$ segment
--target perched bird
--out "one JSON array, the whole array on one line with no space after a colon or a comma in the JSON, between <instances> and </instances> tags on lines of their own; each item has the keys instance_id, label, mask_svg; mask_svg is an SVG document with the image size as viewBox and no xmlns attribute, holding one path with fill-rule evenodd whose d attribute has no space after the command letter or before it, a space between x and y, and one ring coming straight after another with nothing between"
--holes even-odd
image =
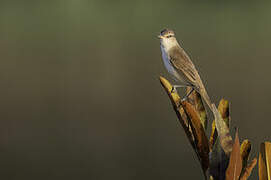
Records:
<instances>
[{"instance_id":1,"label":"perched bird","mask_svg":"<svg viewBox=\"0 0 271 180\"><path fill-rule=\"evenodd\" d=\"M193 89L184 97L186 98L195 90L200 94L207 104L211 110L213 109L212 104L198 72L193 63L190 59L189 57L179 44L175 36L175 32L169 29L164 29L164 31L163 29L158 37L160 40L160 44L162 55L163 60L166 68L171 75L173 75L174 79L182 82L182 85L174 85L172 91L176 90L176 88L181 87L190 87Z\"/></svg>"}]
</instances>

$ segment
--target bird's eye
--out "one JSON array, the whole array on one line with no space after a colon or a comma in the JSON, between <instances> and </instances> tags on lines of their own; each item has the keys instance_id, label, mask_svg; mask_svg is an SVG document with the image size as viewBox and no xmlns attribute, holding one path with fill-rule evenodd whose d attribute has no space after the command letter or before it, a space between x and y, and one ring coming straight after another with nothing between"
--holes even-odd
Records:
<instances>
[{"instance_id":1,"label":"bird's eye","mask_svg":"<svg viewBox=\"0 0 271 180\"><path fill-rule=\"evenodd\" d=\"M167 36L168 38L173 37L172 35L169 35Z\"/></svg>"}]
</instances>

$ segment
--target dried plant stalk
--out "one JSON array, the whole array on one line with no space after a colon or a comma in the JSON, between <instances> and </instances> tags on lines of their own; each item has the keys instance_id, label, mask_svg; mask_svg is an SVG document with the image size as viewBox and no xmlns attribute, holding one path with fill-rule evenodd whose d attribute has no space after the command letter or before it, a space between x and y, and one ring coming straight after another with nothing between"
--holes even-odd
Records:
<instances>
[{"instance_id":1,"label":"dried plant stalk","mask_svg":"<svg viewBox=\"0 0 271 180\"><path fill-rule=\"evenodd\" d=\"M248 165L249 154L251 150L251 144L248 140L244 140L240 148L238 134L236 131L236 136L234 144L229 131L230 120L229 111L229 102L223 98L220 102L218 108L213 104L211 109L214 114L215 119L212 124L212 129L209 141L205 133L207 126L207 113L201 98L200 94L195 91L186 99L188 100L181 101L181 98L177 92L172 90L173 88L169 81L162 77L160 77L160 81L170 99L177 117L183 128L188 139L199 159L204 175L205 179L216 180L224 179L229 180L246 180L250 175L257 162L257 159L253 159ZM270 177L269 171L270 157L262 154L269 152L271 155L271 144L265 144L264 148L259 159L262 163L262 168L259 167L259 173L269 176ZM187 91L192 90L187 87ZM268 171L261 172L264 169ZM269 161L269 165L265 163ZM267 145L269 149L268 151Z\"/></svg>"},{"instance_id":2,"label":"dried plant stalk","mask_svg":"<svg viewBox=\"0 0 271 180\"><path fill-rule=\"evenodd\" d=\"M160 81L162 85L167 93L171 101L178 118L183 127L186 134L200 161L206 179L206 172L209 166L209 146L207 137L199 115L192 104L187 101L185 101L181 102L181 99L177 92L172 92L172 86L165 78L161 77L160 76Z\"/></svg>"}]
</instances>

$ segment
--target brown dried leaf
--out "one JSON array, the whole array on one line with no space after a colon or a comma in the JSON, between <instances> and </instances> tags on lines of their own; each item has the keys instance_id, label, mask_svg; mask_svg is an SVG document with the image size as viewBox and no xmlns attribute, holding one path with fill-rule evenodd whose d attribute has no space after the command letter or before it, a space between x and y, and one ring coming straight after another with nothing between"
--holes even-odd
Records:
<instances>
[{"instance_id":1,"label":"brown dried leaf","mask_svg":"<svg viewBox=\"0 0 271 180\"><path fill-rule=\"evenodd\" d=\"M241 177L243 173L245 173L247 167L247 163L249 158L249 156L251 149L251 144L249 140L247 139L242 142L240 151L242 159L243 169L242 167Z\"/></svg>"},{"instance_id":2,"label":"brown dried leaf","mask_svg":"<svg viewBox=\"0 0 271 180\"><path fill-rule=\"evenodd\" d=\"M238 134L238 131L236 131L235 139L231 154L230 159L230 161L228 167L226 171L226 180L238 180L241 173L242 167L242 160L240 152L240 146Z\"/></svg>"},{"instance_id":3,"label":"brown dried leaf","mask_svg":"<svg viewBox=\"0 0 271 180\"><path fill-rule=\"evenodd\" d=\"M162 77L160 77L160 81L162 85L167 93L170 99L175 111L178 118L187 136L190 143L194 149L195 150L194 135L193 137L192 131L188 124L188 119L182 107L178 108L179 105L180 107L180 103L181 99L177 92L171 92L172 90L172 86L169 81Z\"/></svg>"},{"instance_id":4,"label":"brown dried leaf","mask_svg":"<svg viewBox=\"0 0 271 180\"><path fill-rule=\"evenodd\" d=\"M229 108L229 101L224 99L225 98L222 98L219 103L218 110L220 113L223 119L227 125L229 127L230 127L230 123Z\"/></svg>"},{"instance_id":5,"label":"brown dried leaf","mask_svg":"<svg viewBox=\"0 0 271 180\"><path fill-rule=\"evenodd\" d=\"M269 142L264 142L266 143L261 143L260 149L259 160L259 166L258 164L259 170L259 180L271 180L271 173L271 143Z\"/></svg>"},{"instance_id":6,"label":"brown dried leaf","mask_svg":"<svg viewBox=\"0 0 271 180\"><path fill-rule=\"evenodd\" d=\"M172 86L165 78L161 77L160 76L160 81L162 85L167 93L171 101L178 118L180 123L181 123L189 140L197 155L201 163L202 168L204 172L205 178L206 176L206 170L208 169L209 163L209 156L208 158L209 151L209 147L208 140L205 134L205 132L200 120L199 116L197 112L191 104L186 101L185 101L181 103L181 99L177 92L171 92L172 88Z\"/></svg>"},{"instance_id":7,"label":"brown dried leaf","mask_svg":"<svg viewBox=\"0 0 271 180\"><path fill-rule=\"evenodd\" d=\"M241 180L247 180L256 164L257 164L257 160L255 157L250 163L250 165L249 163L247 167L246 167L244 172L240 179Z\"/></svg>"},{"instance_id":8,"label":"brown dried leaf","mask_svg":"<svg viewBox=\"0 0 271 180\"><path fill-rule=\"evenodd\" d=\"M208 124L207 117L207 113L202 100L201 96L197 91L193 91L189 97L188 98L189 104L190 102L198 113L201 121L201 123L205 130L207 129L207 122ZM187 87L187 93L188 93L192 90L191 87Z\"/></svg>"},{"instance_id":9,"label":"brown dried leaf","mask_svg":"<svg viewBox=\"0 0 271 180\"><path fill-rule=\"evenodd\" d=\"M193 134L195 138L195 142L200 159L202 167L205 173L209 166L209 146L207 137L205 133L205 131L202 125L198 114L194 108L189 102L185 101L183 101L182 103L181 101L182 107L183 107L185 112L191 121L191 126Z\"/></svg>"},{"instance_id":10,"label":"brown dried leaf","mask_svg":"<svg viewBox=\"0 0 271 180\"><path fill-rule=\"evenodd\" d=\"M218 110L220 112L221 116L228 127L228 129L230 124L229 107L229 102L227 100L223 99L221 99L219 103ZM210 150L212 150L217 138L217 131L215 125L215 121L213 121L212 124L212 128L209 142L210 146Z\"/></svg>"},{"instance_id":11,"label":"brown dried leaf","mask_svg":"<svg viewBox=\"0 0 271 180\"><path fill-rule=\"evenodd\" d=\"M215 118L215 124L217 132L220 142L221 146L227 156L228 155L231 153L233 144L232 139L231 135L230 137L229 129L227 125L224 120L223 120L221 115L218 111L215 105L213 103L212 105L213 111Z\"/></svg>"}]
</instances>

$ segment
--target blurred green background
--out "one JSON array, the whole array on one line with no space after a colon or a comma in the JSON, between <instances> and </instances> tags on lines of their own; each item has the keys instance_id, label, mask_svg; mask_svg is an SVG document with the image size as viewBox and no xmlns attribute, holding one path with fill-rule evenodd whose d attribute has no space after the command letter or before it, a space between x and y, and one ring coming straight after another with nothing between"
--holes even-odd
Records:
<instances>
[{"instance_id":1,"label":"blurred green background","mask_svg":"<svg viewBox=\"0 0 271 180\"><path fill-rule=\"evenodd\" d=\"M118 1L57 0L53 1L0 1L0 161L0 178L7 180L60 180L88 180L122 180L203 179L199 165L172 108L168 98L157 78L162 75L170 79L162 63L159 42L156 36L165 26L174 29L179 40L198 68L212 100L217 103L223 97L230 100L233 126L239 126L241 141L246 137L252 141L254 156L257 155L260 142L271 139L270 123L271 80L270 82L271 50L271 6L270 2L234 1L174 1L156 0ZM255 167L252 179L256 179L257 171Z\"/></svg>"}]
</instances>

